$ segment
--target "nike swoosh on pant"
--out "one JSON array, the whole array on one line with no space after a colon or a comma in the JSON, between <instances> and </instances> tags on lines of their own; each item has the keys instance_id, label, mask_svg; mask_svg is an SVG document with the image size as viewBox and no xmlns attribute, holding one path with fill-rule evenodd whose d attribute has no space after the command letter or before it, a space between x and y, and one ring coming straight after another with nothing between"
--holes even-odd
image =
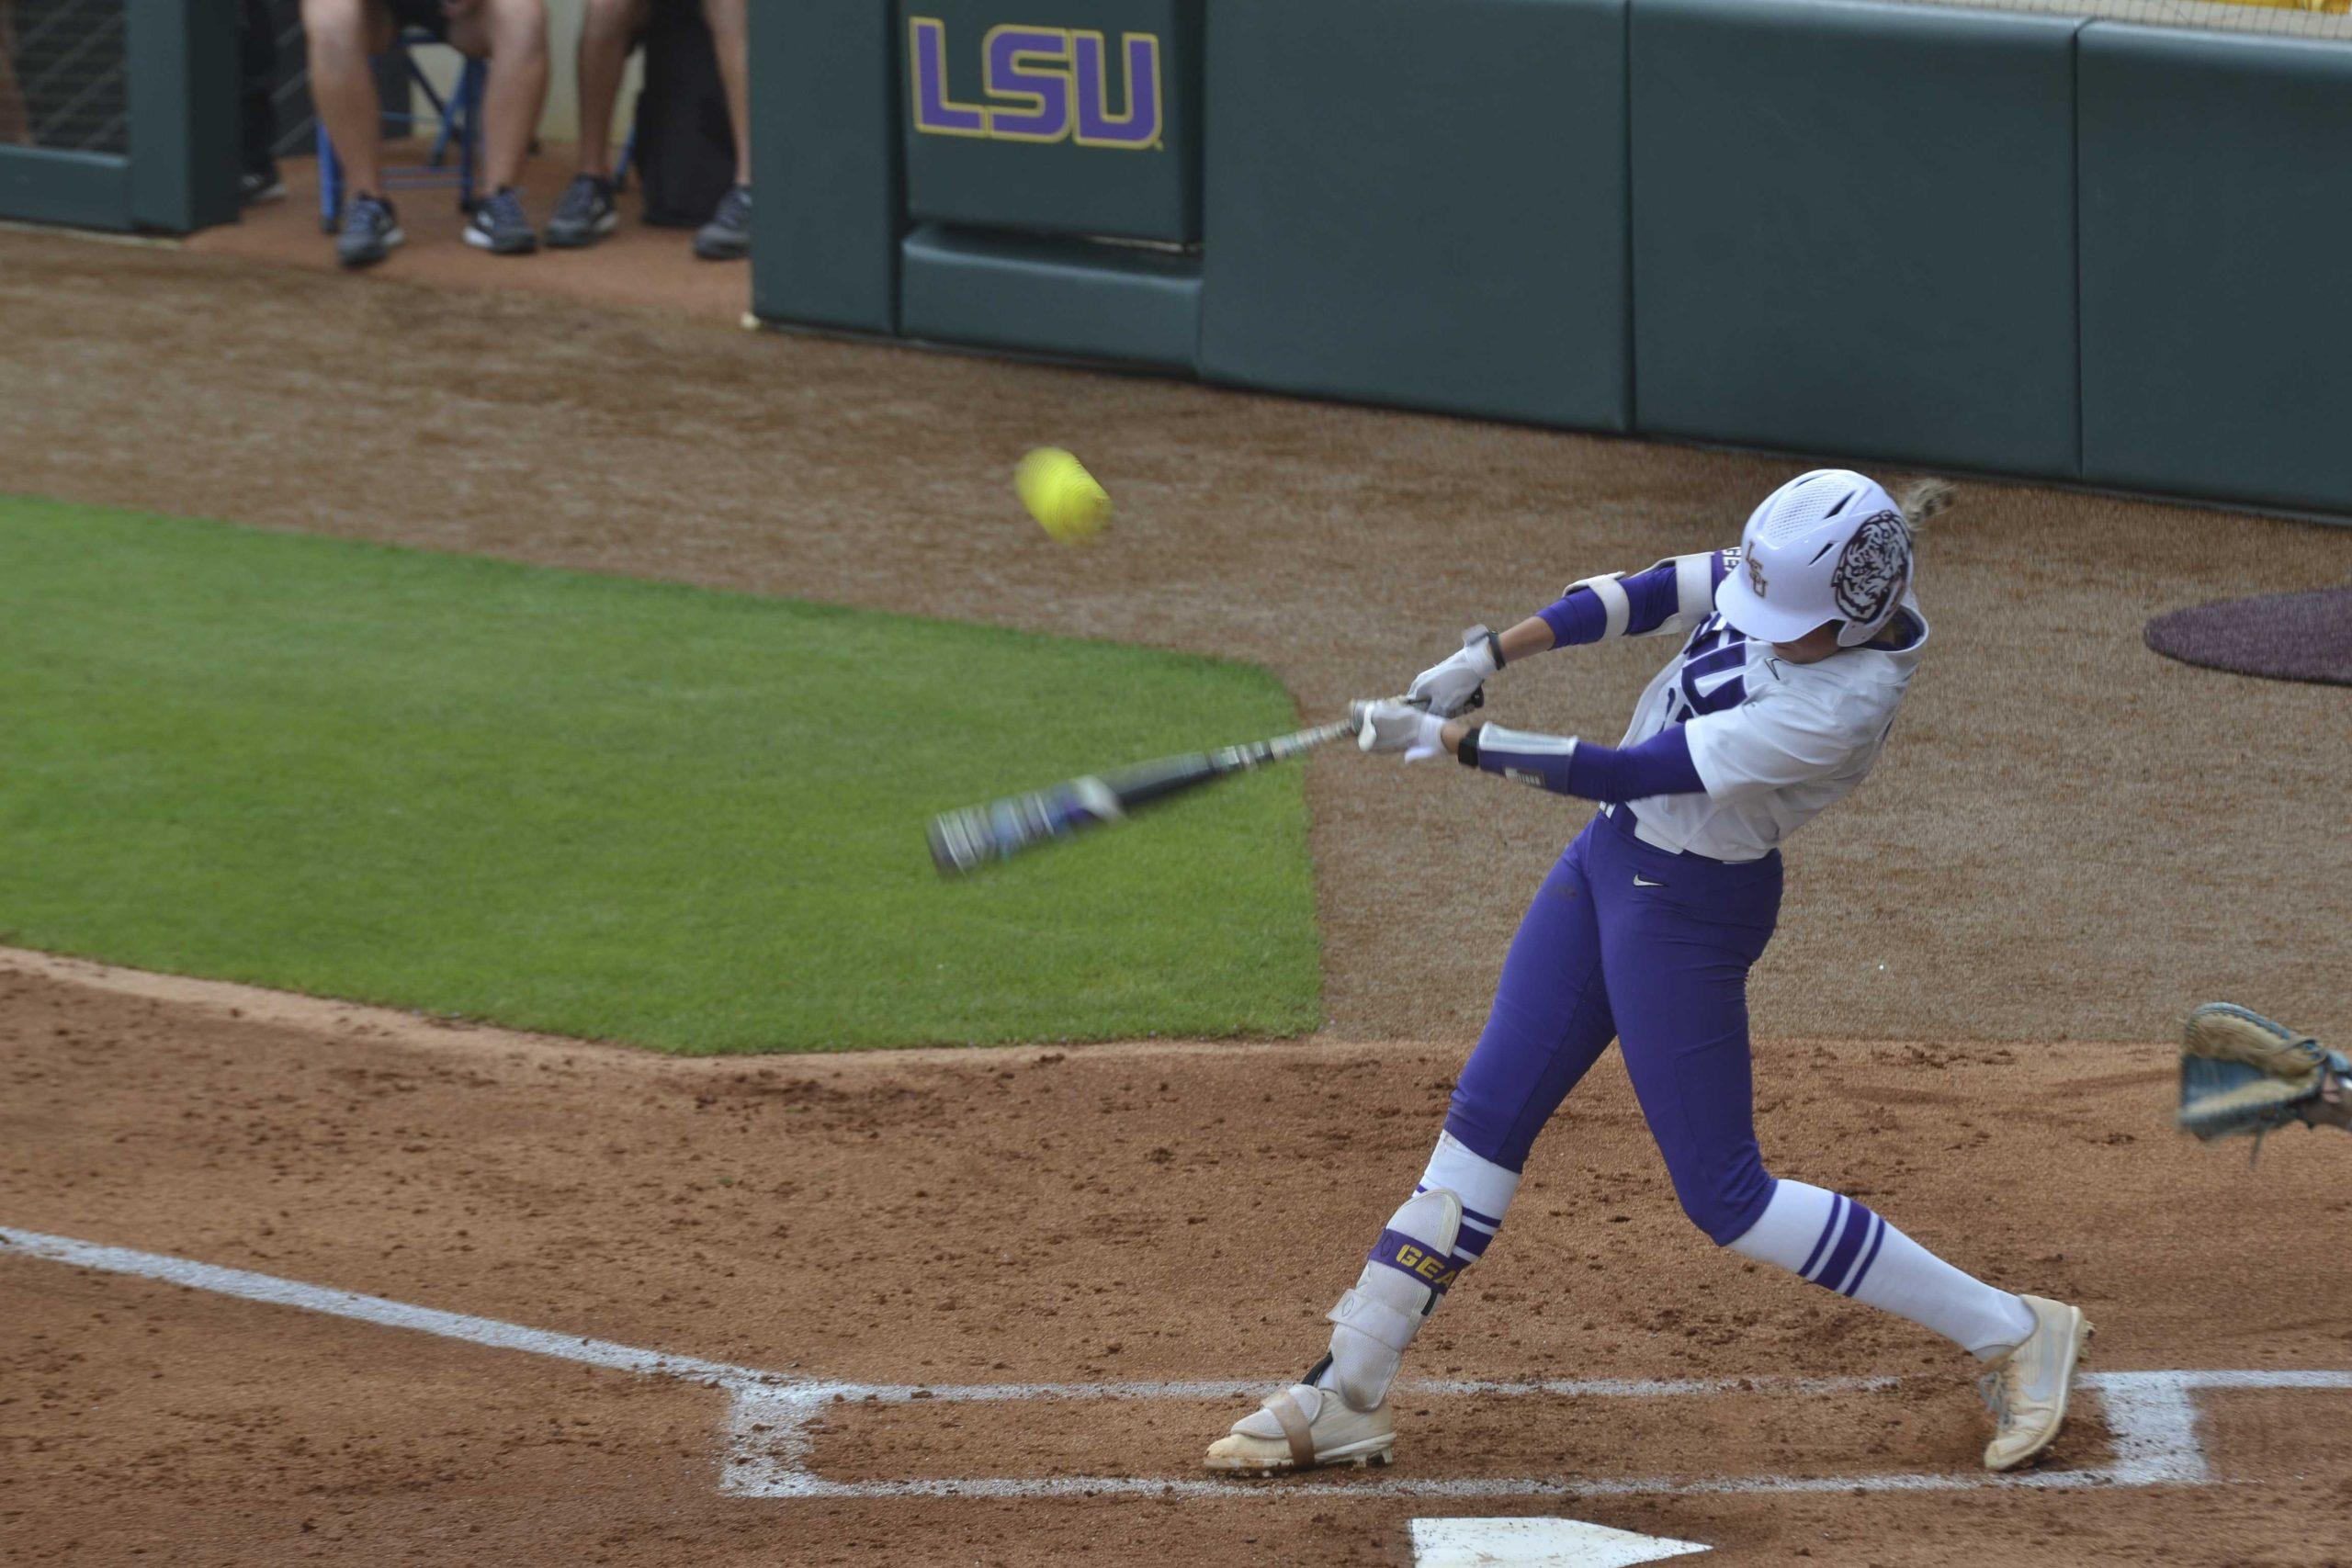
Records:
<instances>
[{"instance_id":1,"label":"nike swoosh on pant","mask_svg":"<svg viewBox=\"0 0 2352 1568\"><path fill-rule=\"evenodd\" d=\"M1661 887L1667 885L1663 883L1647 879L1638 874L1634 878L1634 885L1638 887Z\"/></svg>"}]
</instances>

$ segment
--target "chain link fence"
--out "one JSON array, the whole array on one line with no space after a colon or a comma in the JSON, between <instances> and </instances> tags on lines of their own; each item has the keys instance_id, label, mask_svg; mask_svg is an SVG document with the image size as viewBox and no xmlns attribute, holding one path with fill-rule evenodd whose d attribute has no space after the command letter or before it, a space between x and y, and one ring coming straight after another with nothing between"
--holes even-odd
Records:
<instances>
[{"instance_id":1,"label":"chain link fence","mask_svg":"<svg viewBox=\"0 0 2352 1568\"><path fill-rule=\"evenodd\" d=\"M2352 41L2352 0L1921 0L1928 3L1963 7L2073 17L2086 17L2156 26Z\"/></svg>"},{"instance_id":2,"label":"chain link fence","mask_svg":"<svg viewBox=\"0 0 2352 1568\"><path fill-rule=\"evenodd\" d=\"M0 142L59 151L121 154L129 152L130 118L126 62L128 0L0 0Z\"/></svg>"}]
</instances>

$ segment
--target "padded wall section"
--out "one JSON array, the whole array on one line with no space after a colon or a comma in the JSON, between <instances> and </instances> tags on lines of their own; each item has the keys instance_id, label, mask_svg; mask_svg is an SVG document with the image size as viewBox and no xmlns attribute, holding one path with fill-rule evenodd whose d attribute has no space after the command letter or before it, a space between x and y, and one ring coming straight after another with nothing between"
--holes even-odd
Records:
<instances>
[{"instance_id":1,"label":"padded wall section","mask_svg":"<svg viewBox=\"0 0 2352 1568\"><path fill-rule=\"evenodd\" d=\"M1635 405L1642 430L1803 451L1910 459L2031 474L2071 476L2077 467L2072 18L1827 0L1634 0L1631 56Z\"/></svg>"},{"instance_id":2,"label":"padded wall section","mask_svg":"<svg viewBox=\"0 0 2352 1568\"><path fill-rule=\"evenodd\" d=\"M1200 0L899 0L908 213L915 220L1183 243L1199 238Z\"/></svg>"},{"instance_id":3,"label":"padded wall section","mask_svg":"<svg viewBox=\"0 0 2352 1568\"><path fill-rule=\"evenodd\" d=\"M2092 24L2082 35L2080 69L2083 290L2084 468L2086 477L2124 486L2352 511L2352 311L2347 311L2342 265L2352 246L2352 52L2340 44Z\"/></svg>"},{"instance_id":4,"label":"padded wall section","mask_svg":"<svg viewBox=\"0 0 2352 1568\"><path fill-rule=\"evenodd\" d=\"M924 225L909 234L904 243L901 326L908 336L1082 358L1125 362L1190 373L1194 366L1202 279L1193 258L1157 250Z\"/></svg>"},{"instance_id":5,"label":"padded wall section","mask_svg":"<svg viewBox=\"0 0 2352 1568\"><path fill-rule=\"evenodd\" d=\"M901 217L894 17L891 8L864 0L793 0L749 6L753 181L760 195L754 205L752 310L764 318L880 333L894 330Z\"/></svg>"},{"instance_id":6,"label":"padded wall section","mask_svg":"<svg viewBox=\"0 0 2352 1568\"><path fill-rule=\"evenodd\" d=\"M1202 362L1205 373L1225 380L1279 389L1569 425L1622 430L1628 423L1623 0L1212 0L1207 17Z\"/></svg>"},{"instance_id":7,"label":"padded wall section","mask_svg":"<svg viewBox=\"0 0 2352 1568\"><path fill-rule=\"evenodd\" d=\"M75 152L0 144L0 218L122 231L132 228L130 160L120 155Z\"/></svg>"},{"instance_id":8,"label":"padded wall section","mask_svg":"<svg viewBox=\"0 0 2352 1568\"><path fill-rule=\"evenodd\" d=\"M141 226L178 234L236 220L242 207L237 0L141 0L126 8L126 59L129 94L131 217Z\"/></svg>"}]
</instances>

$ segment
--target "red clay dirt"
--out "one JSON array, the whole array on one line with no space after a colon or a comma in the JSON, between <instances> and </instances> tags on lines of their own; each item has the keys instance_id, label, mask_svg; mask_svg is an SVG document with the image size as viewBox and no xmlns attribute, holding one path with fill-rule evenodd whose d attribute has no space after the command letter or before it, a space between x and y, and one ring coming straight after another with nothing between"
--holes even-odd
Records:
<instances>
[{"instance_id":1,"label":"red clay dirt","mask_svg":"<svg viewBox=\"0 0 2352 1568\"><path fill-rule=\"evenodd\" d=\"M1535 794L1327 753L1307 770L1331 1027L1315 1041L684 1062L18 955L0 961L0 1223L798 1376L912 1383L1281 1378L1303 1367L1363 1247L1418 1170L1520 908L1579 815ZM1755 498L1801 465L718 327L615 302L667 289L600 253L569 271L421 245L367 280L232 256L0 234L0 484L34 493L1250 657L1274 667L1313 715L1404 681L1471 620L1522 614L1571 577L1726 541ZM1761 1136L1776 1169L1854 1191L1962 1265L2090 1310L2098 1369L2352 1369L2346 1142L2329 1134L2273 1138L2256 1168L2167 1131L2173 1020L2209 995L2246 1001L2338 1041L2352 1033L2352 838L2342 827L2352 739L2340 689L2242 680L2158 659L2139 639L2150 614L2237 593L2326 588L2352 569L2342 529L1973 483L1928 539L1924 590L1938 640L1881 774L1792 849L1786 920L1757 976ZM2352 1562L2352 1399L2340 1391L2203 1395L2212 1485L1481 1500L1293 1495L1032 1500L735 1497L724 1393L72 1268L0 1249L0 1557L9 1561L1401 1563L1416 1513L1558 1513L1712 1543L1718 1561L2313 1563ZM1880 1393L1415 1400L1396 1472L1408 1479L1971 1475L1983 1429L1963 1365L1921 1332L1710 1250L1679 1217L1618 1067L1605 1063L1538 1149L1506 1235L1431 1325L1414 1367L1431 1378L1903 1377ZM1178 1480L1246 1400L883 1404L828 1409L806 1462L831 1479L1108 1475ZM1509 672L1497 717L1611 736L1660 650L1637 644ZM1009 503L1009 463L1040 440L1073 446L1111 484L1121 522L1098 549L1055 549ZM2090 1396L2054 1462L2102 1463L2110 1434Z\"/></svg>"},{"instance_id":2,"label":"red clay dirt","mask_svg":"<svg viewBox=\"0 0 2352 1568\"><path fill-rule=\"evenodd\" d=\"M1283 1377L1311 1357L1354 1257L1417 1169L1458 1052L1418 1043L1180 1044L683 1061L21 954L0 954L6 1224L796 1376L906 1384ZM2352 1552L2352 1396L2341 1391L2206 1395L2213 1484L2128 1489L1465 1500L1258 1493L1243 1498L800 1499L724 1495L726 1393L9 1255L0 1245L0 1551L12 1561L947 1563L1405 1563L1411 1516L1561 1514L1713 1544L1721 1562L2331 1563ZM2099 1325L2098 1369L2352 1366L2344 1142L2326 1134L2275 1137L2257 1169L2168 1133L2169 1062L2146 1047L1769 1042L1760 1047L1762 1139L1778 1168L1861 1194L1967 1267L2081 1303ZM1405 1396L1398 1475L1421 1478L1972 1474L1983 1431L1965 1362L1922 1332L1710 1248L1680 1220L1621 1071L1606 1063L1540 1145L1505 1236L1423 1336L1414 1370L1429 1378L1899 1378L1892 1391L1645 1398ZM1180 1481L1243 1400L827 1405L808 1461L829 1480L1110 1475ZM2086 1397L2052 1465L2101 1464L2110 1446L2096 1396Z\"/></svg>"}]
</instances>

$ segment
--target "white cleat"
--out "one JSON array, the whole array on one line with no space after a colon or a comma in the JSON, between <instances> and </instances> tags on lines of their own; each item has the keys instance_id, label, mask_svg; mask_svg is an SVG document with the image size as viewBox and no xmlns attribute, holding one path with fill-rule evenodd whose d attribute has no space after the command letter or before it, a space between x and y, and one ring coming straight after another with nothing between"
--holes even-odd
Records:
<instances>
[{"instance_id":1,"label":"white cleat","mask_svg":"<svg viewBox=\"0 0 2352 1568\"><path fill-rule=\"evenodd\" d=\"M1450 1190L1435 1189L1415 1194L1396 1211L1367 1258L1358 1280L1327 1316L1335 1326L1329 1350L1300 1382L1274 1393L1209 1449L1204 1462L1209 1470L1264 1474L1336 1465L1386 1465L1393 1458L1395 1424L1387 1395L1403 1355L1458 1269L1453 1251L1463 1217L1461 1199Z\"/></svg>"},{"instance_id":2,"label":"white cleat","mask_svg":"<svg viewBox=\"0 0 2352 1568\"><path fill-rule=\"evenodd\" d=\"M2071 1383L2094 1328L2078 1308L2028 1294L2020 1297L2034 1315L2037 1326L2026 1339L1990 1367L1980 1381L1979 1388L1995 1418L1996 1431L1983 1456L1985 1468L1996 1472L2015 1470L2040 1457L2056 1438L2066 1415Z\"/></svg>"},{"instance_id":3,"label":"white cleat","mask_svg":"<svg viewBox=\"0 0 2352 1568\"><path fill-rule=\"evenodd\" d=\"M1333 1390L1300 1383L1269 1396L1260 1410L1236 1423L1228 1435L1210 1446L1204 1462L1207 1469L1266 1475L1332 1465L1386 1465L1393 1457L1394 1429L1391 1408L1385 1402L1370 1411L1354 1410Z\"/></svg>"}]
</instances>

